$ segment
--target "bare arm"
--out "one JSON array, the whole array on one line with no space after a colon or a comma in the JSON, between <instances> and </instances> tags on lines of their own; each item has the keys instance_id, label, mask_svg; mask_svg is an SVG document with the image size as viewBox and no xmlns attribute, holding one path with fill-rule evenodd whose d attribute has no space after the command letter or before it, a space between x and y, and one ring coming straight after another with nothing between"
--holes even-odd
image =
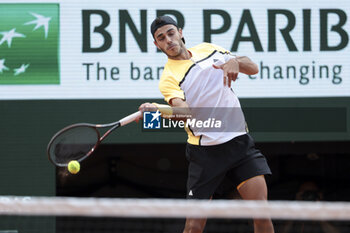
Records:
<instances>
[{"instance_id":1,"label":"bare arm","mask_svg":"<svg viewBox=\"0 0 350 233\"><path fill-rule=\"evenodd\" d=\"M238 61L239 65L239 72L249 75L253 75L258 73L259 72L259 68L258 68L257 64L256 64L247 57L245 56L239 56L235 59Z\"/></svg>"},{"instance_id":2,"label":"bare arm","mask_svg":"<svg viewBox=\"0 0 350 233\"><path fill-rule=\"evenodd\" d=\"M189 118L191 118L191 112L189 107L185 100L184 100L180 98L174 98L170 100L170 105L172 106L174 118L173 116L171 119L178 120L186 120Z\"/></svg>"},{"instance_id":3,"label":"bare arm","mask_svg":"<svg viewBox=\"0 0 350 233\"><path fill-rule=\"evenodd\" d=\"M183 108L184 110L189 109L189 107L185 100L184 100L180 98L174 98L170 100L170 104L172 107L179 108Z\"/></svg>"}]
</instances>

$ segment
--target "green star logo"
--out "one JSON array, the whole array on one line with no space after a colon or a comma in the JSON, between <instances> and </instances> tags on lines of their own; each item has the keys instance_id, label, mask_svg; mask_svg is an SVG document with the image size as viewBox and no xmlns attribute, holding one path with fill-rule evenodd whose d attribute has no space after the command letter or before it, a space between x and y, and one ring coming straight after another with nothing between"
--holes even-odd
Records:
<instances>
[{"instance_id":1,"label":"green star logo","mask_svg":"<svg viewBox=\"0 0 350 233\"><path fill-rule=\"evenodd\" d=\"M0 4L0 84L60 84L59 69L59 4L36 4Z\"/></svg>"}]
</instances>

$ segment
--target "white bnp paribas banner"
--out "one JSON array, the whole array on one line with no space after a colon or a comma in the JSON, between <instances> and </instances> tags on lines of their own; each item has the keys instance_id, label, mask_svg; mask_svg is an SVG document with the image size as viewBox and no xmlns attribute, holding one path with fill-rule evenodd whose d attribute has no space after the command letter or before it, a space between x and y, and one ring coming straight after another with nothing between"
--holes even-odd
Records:
<instances>
[{"instance_id":1,"label":"white bnp paribas banner","mask_svg":"<svg viewBox=\"0 0 350 233\"><path fill-rule=\"evenodd\" d=\"M350 96L350 56L349 43L350 25L349 21L350 7L350 0L297 1L293 0L279 1L268 0L208 1L181 0L175 1L119 1L113 0L85 1L71 0L41 1L0 1L0 99L4 100L19 99L113 99L136 98L162 98L158 88L158 84L166 59L165 55L156 50L148 27L157 15L167 14L175 18L183 28L186 45L189 48L205 41L220 45L235 54L249 57L260 67L260 73L252 76L240 75L233 87L239 97L247 98L268 97L319 97Z\"/></svg>"}]
</instances>

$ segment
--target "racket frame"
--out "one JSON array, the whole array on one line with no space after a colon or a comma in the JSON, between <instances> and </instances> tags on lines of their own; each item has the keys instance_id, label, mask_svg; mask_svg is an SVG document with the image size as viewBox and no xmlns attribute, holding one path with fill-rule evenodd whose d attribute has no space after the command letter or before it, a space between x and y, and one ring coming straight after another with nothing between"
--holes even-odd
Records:
<instances>
[{"instance_id":1,"label":"racket frame","mask_svg":"<svg viewBox=\"0 0 350 233\"><path fill-rule=\"evenodd\" d=\"M51 139L47 147L47 153L49 161L55 165L59 167L67 167L68 163L58 163L52 159L50 155L50 151L52 144L58 136L59 136L63 133L74 128L81 127L88 127L92 128L96 131L98 139L94 146L88 151L85 155L78 159L75 159L79 162L83 161L85 159L90 156L107 136L116 129L120 127L128 124L138 119L143 114L139 111L134 113L115 122L104 124L79 123L73 124L66 127L58 131ZM101 136L100 132L97 128L106 128L108 127L112 127L108 130Z\"/></svg>"}]
</instances>

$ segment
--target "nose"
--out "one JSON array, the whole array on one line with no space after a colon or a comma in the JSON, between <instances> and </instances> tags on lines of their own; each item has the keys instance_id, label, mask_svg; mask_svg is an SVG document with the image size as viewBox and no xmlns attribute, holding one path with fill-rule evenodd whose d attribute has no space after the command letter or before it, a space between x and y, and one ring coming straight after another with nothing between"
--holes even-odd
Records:
<instances>
[{"instance_id":1,"label":"nose","mask_svg":"<svg viewBox=\"0 0 350 233\"><path fill-rule=\"evenodd\" d=\"M165 38L167 44L171 44L172 42L171 38L167 36Z\"/></svg>"}]
</instances>

